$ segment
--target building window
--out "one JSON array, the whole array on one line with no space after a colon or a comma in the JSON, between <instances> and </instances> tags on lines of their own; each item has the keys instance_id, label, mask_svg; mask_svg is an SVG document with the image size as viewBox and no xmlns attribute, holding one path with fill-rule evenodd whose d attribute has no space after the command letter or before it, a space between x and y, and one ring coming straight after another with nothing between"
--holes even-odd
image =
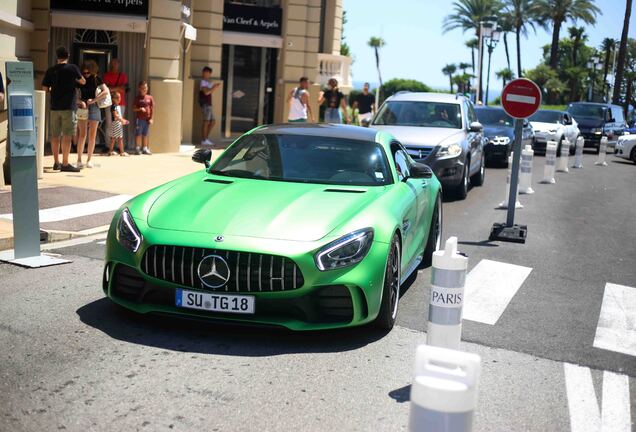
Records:
<instances>
[{"instance_id":1,"label":"building window","mask_svg":"<svg viewBox=\"0 0 636 432\"><path fill-rule=\"evenodd\" d=\"M117 45L117 33L112 31L95 30L87 29L76 29L73 42L78 43L94 44Z\"/></svg>"}]
</instances>

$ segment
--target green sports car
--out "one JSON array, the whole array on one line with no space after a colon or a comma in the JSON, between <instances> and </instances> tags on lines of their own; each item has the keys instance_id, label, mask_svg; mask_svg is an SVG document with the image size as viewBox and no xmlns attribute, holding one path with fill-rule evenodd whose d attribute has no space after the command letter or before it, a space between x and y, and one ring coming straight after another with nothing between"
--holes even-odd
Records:
<instances>
[{"instance_id":1,"label":"green sports car","mask_svg":"<svg viewBox=\"0 0 636 432\"><path fill-rule=\"evenodd\" d=\"M192 158L207 167L134 197L117 211L109 229L102 287L107 296L120 305L140 313L158 313L255 324L283 326L295 330L327 329L372 323L389 330L396 320L401 283L424 262L429 262L441 239L442 208L440 184L428 167L414 162L399 142L388 133L354 126L292 124L260 127L240 137L210 165L211 150L198 150Z\"/></svg>"}]
</instances>

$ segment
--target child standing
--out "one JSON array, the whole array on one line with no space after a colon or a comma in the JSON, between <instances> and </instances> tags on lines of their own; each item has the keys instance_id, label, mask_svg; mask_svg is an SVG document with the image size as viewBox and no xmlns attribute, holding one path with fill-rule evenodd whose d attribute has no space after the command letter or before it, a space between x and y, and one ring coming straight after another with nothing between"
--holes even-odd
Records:
<instances>
[{"instance_id":1,"label":"child standing","mask_svg":"<svg viewBox=\"0 0 636 432\"><path fill-rule=\"evenodd\" d=\"M118 142L119 156L130 156L124 151L123 138L123 126L129 124L128 120L124 119L122 115L122 109L120 105L121 100L121 96L119 92L112 92L112 104L110 108L111 110L112 119L109 132L110 140L110 144L108 154L108 156L112 156L116 154L114 151L115 140Z\"/></svg>"},{"instance_id":2,"label":"child standing","mask_svg":"<svg viewBox=\"0 0 636 432\"><path fill-rule=\"evenodd\" d=\"M152 155L149 149L149 139L148 135L149 131L149 127L153 124L154 100L152 96L148 94L148 85L146 81L140 81L138 87L138 93L135 99L133 110L136 114L135 136L136 150L136 154Z\"/></svg>"}]
</instances>

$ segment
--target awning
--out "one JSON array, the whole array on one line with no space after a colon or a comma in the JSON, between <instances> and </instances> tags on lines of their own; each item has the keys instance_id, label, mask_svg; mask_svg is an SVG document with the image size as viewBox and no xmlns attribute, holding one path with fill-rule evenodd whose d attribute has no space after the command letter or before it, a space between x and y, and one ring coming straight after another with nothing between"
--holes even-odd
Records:
<instances>
[{"instance_id":1,"label":"awning","mask_svg":"<svg viewBox=\"0 0 636 432\"><path fill-rule=\"evenodd\" d=\"M97 30L116 31L145 33L147 29L147 17L141 16L100 13L96 14L80 12L63 11L59 11L51 11L51 24L53 27L74 28L89 28Z\"/></svg>"},{"instance_id":2,"label":"awning","mask_svg":"<svg viewBox=\"0 0 636 432\"><path fill-rule=\"evenodd\" d=\"M279 36L262 34L256 34L228 31L223 31L222 36L222 44L259 47L272 48L282 48L283 44L283 38Z\"/></svg>"}]
</instances>

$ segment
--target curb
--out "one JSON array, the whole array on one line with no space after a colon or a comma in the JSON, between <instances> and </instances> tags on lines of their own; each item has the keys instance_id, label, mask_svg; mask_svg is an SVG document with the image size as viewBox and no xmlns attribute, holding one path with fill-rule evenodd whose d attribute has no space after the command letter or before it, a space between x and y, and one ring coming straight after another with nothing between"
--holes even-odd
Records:
<instances>
[{"instance_id":1,"label":"curb","mask_svg":"<svg viewBox=\"0 0 636 432\"><path fill-rule=\"evenodd\" d=\"M40 231L45 235L44 240L40 243L41 245L64 241L104 233L108 231L110 225L105 225L76 232L72 231L50 230L44 230ZM0 238L0 251L13 249L14 245L14 236L9 237Z\"/></svg>"}]
</instances>

